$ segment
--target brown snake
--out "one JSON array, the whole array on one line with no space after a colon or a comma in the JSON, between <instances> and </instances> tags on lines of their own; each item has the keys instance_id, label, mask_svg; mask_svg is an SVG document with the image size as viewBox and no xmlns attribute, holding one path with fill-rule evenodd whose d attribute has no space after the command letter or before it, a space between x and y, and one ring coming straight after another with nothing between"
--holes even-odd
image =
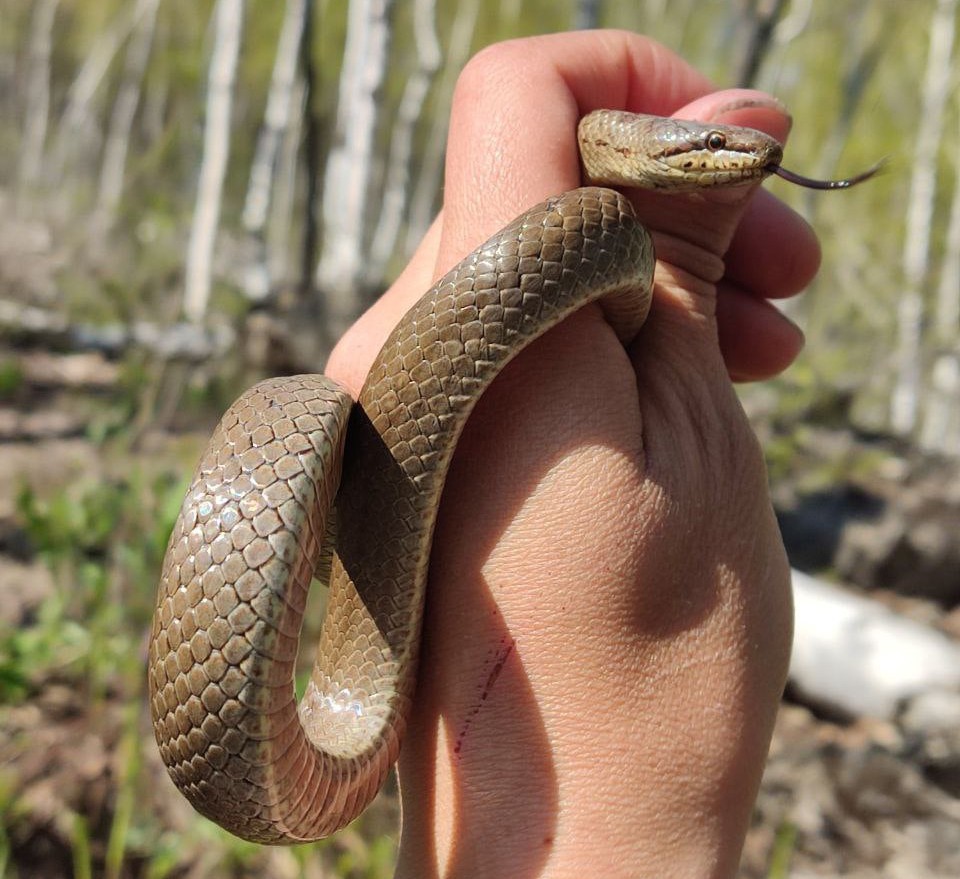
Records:
<instances>
[{"instance_id":1,"label":"brown snake","mask_svg":"<svg viewBox=\"0 0 960 879\"><path fill-rule=\"evenodd\" d=\"M465 258L420 299L389 336L370 371L356 407L345 390L323 376L305 375L264 380L241 396L224 416L203 456L170 539L162 573L149 651L149 690L156 737L171 778L198 811L245 839L271 843L303 842L329 835L356 817L376 794L397 757L413 698L431 540L444 481L461 429L480 394L520 349L583 305L596 300L624 344L635 337L649 310L655 256L650 238L625 197L610 189L582 187L533 207ZM674 191L736 185L777 173L803 185L840 189L873 173L839 181L811 181L780 169L781 144L751 129L597 110L581 120L577 136L588 181ZM298 708L293 682L303 608L336 496L337 524L327 610L313 675Z\"/></svg>"}]
</instances>

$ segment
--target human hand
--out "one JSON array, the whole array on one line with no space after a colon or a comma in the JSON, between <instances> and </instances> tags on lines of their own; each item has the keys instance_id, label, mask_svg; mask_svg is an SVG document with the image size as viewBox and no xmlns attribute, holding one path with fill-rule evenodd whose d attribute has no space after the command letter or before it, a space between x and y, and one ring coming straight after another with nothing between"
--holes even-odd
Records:
<instances>
[{"instance_id":1,"label":"human hand","mask_svg":"<svg viewBox=\"0 0 960 879\"><path fill-rule=\"evenodd\" d=\"M586 308L530 346L497 379L471 415L447 482L431 560L428 612L416 704L401 758L404 827L398 876L731 876L736 868L786 670L791 628L789 573L767 495L762 459L728 378L764 378L787 366L803 344L799 333L765 301L801 290L816 270L819 250L807 224L771 197L742 187L689 196L632 193L640 219L653 232L659 259L652 315L626 353L594 306ZM482 53L463 71L455 97L448 149L445 208L401 278L341 341L326 370L356 393L387 333L437 276L517 214L544 197L580 185L575 133L577 118L597 106L744 124L783 138L790 123L779 104L757 92L710 92L710 84L665 49L637 35L611 31L570 33L500 44Z\"/></svg>"}]
</instances>

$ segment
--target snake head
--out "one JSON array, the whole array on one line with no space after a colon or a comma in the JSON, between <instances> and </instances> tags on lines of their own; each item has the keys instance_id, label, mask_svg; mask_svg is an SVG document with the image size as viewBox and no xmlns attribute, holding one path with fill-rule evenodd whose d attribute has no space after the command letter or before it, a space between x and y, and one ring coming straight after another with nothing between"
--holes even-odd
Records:
<instances>
[{"instance_id":1,"label":"snake head","mask_svg":"<svg viewBox=\"0 0 960 879\"><path fill-rule=\"evenodd\" d=\"M852 177L836 180L820 180L803 176L781 167L783 146L774 138L760 131L740 126L698 122L611 110L596 110L583 117L578 125L578 140L586 182L597 185L616 185L666 191L687 192L716 187L735 186L759 180L771 174L776 174L794 184L820 190L848 188L872 177L882 166L882 162Z\"/></svg>"},{"instance_id":2,"label":"snake head","mask_svg":"<svg viewBox=\"0 0 960 879\"><path fill-rule=\"evenodd\" d=\"M776 139L760 131L739 126L701 123L681 120L665 119L662 123L652 126L650 157L660 170L657 179L663 180L662 189L689 190L738 185L761 179L778 167L782 158L782 146Z\"/></svg>"},{"instance_id":3,"label":"snake head","mask_svg":"<svg viewBox=\"0 0 960 879\"><path fill-rule=\"evenodd\" d=\"M585 171L589 182L672 191L692 191L715 187L740 185L761 179L774 171L782 160L782 146L777 140L762 132L739 126L698 122L616 111L595 111L582 118L578 130L578 138Z\"/></svg>"}]
</instances>

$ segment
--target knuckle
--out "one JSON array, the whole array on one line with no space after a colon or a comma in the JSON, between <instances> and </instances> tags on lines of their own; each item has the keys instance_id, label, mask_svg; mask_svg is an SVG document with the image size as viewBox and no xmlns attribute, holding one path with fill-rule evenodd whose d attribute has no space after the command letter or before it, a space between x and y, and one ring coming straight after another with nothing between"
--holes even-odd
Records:
<instances>
[{"instance_id":1,"label":"knuckle","mask_svg":"<svg viewBox=\"0 0 960 879\"><path fill-rule=\"evenodd\" d=\"M454 104L482 101L503 90L505 78L516 82L521 76L522 69L528 62L530 55L523 50L524 40L520 39L492 44L478 51L466 64L458 77L454 98Z\"/></svg>"}]
</instances>

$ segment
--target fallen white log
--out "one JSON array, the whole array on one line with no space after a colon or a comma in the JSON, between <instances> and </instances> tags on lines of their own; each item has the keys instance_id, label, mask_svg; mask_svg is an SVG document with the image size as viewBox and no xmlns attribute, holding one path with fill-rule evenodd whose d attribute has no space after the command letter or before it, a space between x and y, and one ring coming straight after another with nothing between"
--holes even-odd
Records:
<instances>
[{"instance_id":1,"label":"fallen white log","mask_svg":"<svg viewBox=\"0 0 960 879\"><path fill-rule=\"evenodd\" d=\"M200 164L195 207L186 253L183 304L183 314L191 323L201 323L206 315L212 284L212 268L214 248L219 223L223 189L230 149L230 128L233 103L233 92L240 49L244 10L243 0L217 0L213 15L213 48L209 64L202 158Z\"/></svg>"},{"instance_id":2,"label":"fallen white log","mask_svg":"<svg viewBox=\"0 0 960 879\"><path fill-rule=\"evenodd\" d=\"M811 703L848 717L869 716L891 720L912 698L935 692L960 692L960 646L942 633L895 613L877 602L858 596L794 570L792 574L795 608L795 631L789 678L799 697Z\"/></svg>"},{"instance_id":3,"label":"fallen white log","mask_svg":"<svg viewBox=\"0 0 960 879\"><path fill-rule=\"evenodd\" d=\"M140 347L164 359L181 359L200 362L226 354L236 343L236 334L230 326L220 323L205 326L184 322L164 326L144 321L98 325L72 323L60 312L0 298L0 337L11 336L31 344L69 351L98 351L108 356L118 356L128 349Z\"/></svg>"}]
</instances>

